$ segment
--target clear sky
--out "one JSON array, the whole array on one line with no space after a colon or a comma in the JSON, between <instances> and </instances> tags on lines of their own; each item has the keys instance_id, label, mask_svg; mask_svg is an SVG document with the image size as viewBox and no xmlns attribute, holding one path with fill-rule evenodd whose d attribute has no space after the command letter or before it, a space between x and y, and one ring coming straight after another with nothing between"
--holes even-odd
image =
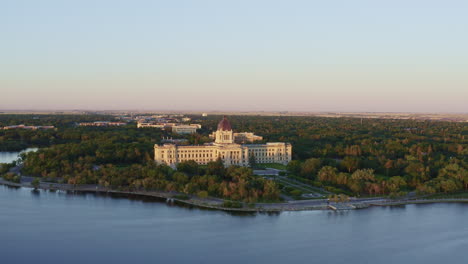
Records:
<instances>
[{"instance_id":1,"label":"clear sky","mask_svg":"<svg viewBox=\"0 0 468 264\"><path fill-rule=\"evenodd\" d=\"M0 109L113 109L166 110L323 111L468 112L468 0L394 0L388 1L366 0L282 0L210 0L163 0L73 0L0 0Z\"/></svg>"}]
</instances>

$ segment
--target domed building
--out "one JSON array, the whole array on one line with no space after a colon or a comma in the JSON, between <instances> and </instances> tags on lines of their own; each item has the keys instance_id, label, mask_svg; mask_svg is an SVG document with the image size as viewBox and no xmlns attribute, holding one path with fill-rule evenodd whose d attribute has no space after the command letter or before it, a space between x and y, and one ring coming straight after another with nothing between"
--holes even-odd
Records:
<instances>
[{"instance_id":1,"label":"domed building","mask_svg":"<svg viewBox=\"0 0 468 264\"><path fill-rule=\"evenodd\" d=\"M217 131L213 134L215 134L215 143L220 144L230 144L234 143L234 137L231 125L226 116L224 116L224 117L219 123L217 127Z\"/></svg>"},{"instance_id":2,"label":"domed building","mask_svg":"<svg viewBox=\"0 0 468 264\"><path fill-rule=\"evenodd\" d=\"M220 157L226 166L234 165L245 166L249 166L249 157L254 156L256 163L279 163L285 165L291 161L292 151L292 144L280 142L261 144L242 144L236 143L236 133L233 132L232 127L226 116L218 123L217 130L210 136L214 138L214 142L201 145L184 145L170 144L154 145L155 157L155 161L160 164L166 164L174 168L180 162L193 160L200 164L207 164L208 162L215 161Z\"/></svg>"}]
</instances>

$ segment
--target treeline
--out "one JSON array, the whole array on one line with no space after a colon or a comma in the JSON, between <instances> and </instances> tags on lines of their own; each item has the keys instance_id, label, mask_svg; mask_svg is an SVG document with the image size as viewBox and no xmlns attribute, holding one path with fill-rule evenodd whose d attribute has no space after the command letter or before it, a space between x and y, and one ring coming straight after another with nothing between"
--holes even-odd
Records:
<instances>
[{"instance_id":1,"label":"treeline","mask_svg":"<svg viewBox=\"0 0 468 264\"><path fill-rule=\"evenodd\" d=\"M23 114L0 114L0 127L23 124L27 125L42 126L53 126L61 128L76 125L74 124L82 122L105 121L111 121L115 120L115 116L107 115L85 114Z\"/></svg>"},{"instance_id":2,"label":"treeline","mask_svg":"<svg viewBox=\"0 0 468 264\"><path fill-rule=\"evenodd\" d=\"M158 165L147 156L142 157L136 153L119 150L122 155L115 153L115 158L106 155L102 156L99 150L95 150L96 156L91 155L93 150L91 146L81 148L82 151L89 150L89 154L73 152L80 148L76 146L65 147L60 145L33 153L28 153L25 158L23 172L30 175L42 177L47 180L64 182L70 184L98 184L105 187L134 191L143 190L154 190L173 191L196 195L203 198L210 196L251 203L262 201L278 201L280 197L279 189L273 181L254 176L249 168L232 166L225 168L221 160L209 163L202 167L193 161L179 163L176 171L165 165ZM146 162L136 162L142 159Z\"/></svg>"},{"instance_id":3,"label":"treeline","mask_svg":"<svg viewBox=\"0 0 468 264\"><path fill-rule=\"evenodd\" d=\"M401 175L390 175L389 171L392 169L393 162L387 162L384 174L377 174L374 169L361 166L358 158L350 159L346 158L342 160L337 160L313 158L308 159L303 162L296 160L291 161L287 167L290 174L310 180L312 184L323 187L324 186L330 190L339 192L341 191L325 186L331 186L336 187L352 194L369 195L401 195L408 191L415 190L422 194L431 194L439 192L445 193L459 191L468 189L468 172L465 161L453 158L444 162L439 161L434 163L427 161L423 163L418 160L411 159L399 160L398 165L401 169Z\"/></svg>"},{"instance_id":4,"label":"treeline","mask_svg":"<svg viewBox=\"0 0 468 264\"><path fill-rule=\"evenodd\" d=\"M294 148L293 159L298 160L305 160L312 157L321 158L342 159L347 156L374 157L378 158L383 155L387 158L395 160L410 155L420 158L425 155L424 152L431 152L435 155L440 154L454 157L468 154L467 146L468 142L468 123L435 121L379 119L364 119L352 118L297 117L283 116L279 117L269 116L228 116L235 131L250 131L263 136L265 142L282 141L291 142ZM209 116L204 122L204 127L208 130L216 129L216 125L221 116ZM384 171L383 164L378 160L376 164L382 167L377 169ZM368 159L367 163L373 163L374 159Z\"/></svg>"},{"instance_id":5,"label":"treeline","mask_svg":"<svg viewBox=\"0 0 468 264\"><path fill-rule=\"evenodd\" d=\"M293 146L293 161L287 166L292 177L303 178L318 186L324 186L335 192L342 190L350 194L370 195L399 194L409 191L417 190L421 193L448 192L460 191L467 189L468 153L468 124L464 123L416 120L369 119L345 118L292 117L229 117L236 131L251 131L263 136L265 141L282 141L291 142ZM219 117L210 117L209 123L214 126Z\"/></svg>"},{"instance_id":6,"label":"treeline","mask_svg":"<svg viewBox=\"0 0 468 264\"><path fill-rule=\"evenodd\" d=\"M423 193L448 192L466 189L465 179L468 168L468 123L413 120L368 119L347 118L239 116L230 116L229 119L236 132L249 131L264 137L264 142L272 142L276 141L289 142L293 145L293 161L288 166L291 175L310 181L321 186L326 186L352 194L371 195L390 194L417 190ZM146 166L149 161L153 160L153 144L160 143L161 137L187 138L191 144L200 144L211 141L207 136L215 129L222 116L211 116L207 117L191 116L194 123L201 123L203 127L198 134L181 136L157 129L137 129L134 124L123 127L74 127L75 122L106 120L111 116L89 115L62 116L56 115L39 116L38 120L32 116L14 115L0 115L0 125L24 123L38 125L56 125L58 130L31 131L18 129L0 131L0 150L17 150L29 147L41 147L39 152L29 155L26 159L25 172L46 177L62 177L67 174L72 179L82 170L90 170L110 164L117 169L127 169L133 166Z\"/></svg>"},{"instance_id":7,"label":"treeline","mask_svg":"<svg viewBox=\"0 0 468 264\"><path fill-rule=\"evenodd\" d=\"M96 135L96 133L101 134L106 132L117 131L125 133L129 131L122 127L114 128L78 127L77 124L81 122L89 122L102 120L107 121L113 121L116 117L104 115L15 115L0 115L0 128L6 126L23 124L37 126L55 126L55 129L38 130L18 129L0 130L0 151L19 151L29 147L46 147L57 144L63 144L71 142L75 142L79 143L82 140ZM135 125L129 125L130 128Z\"/></svg>"}]
</instances>

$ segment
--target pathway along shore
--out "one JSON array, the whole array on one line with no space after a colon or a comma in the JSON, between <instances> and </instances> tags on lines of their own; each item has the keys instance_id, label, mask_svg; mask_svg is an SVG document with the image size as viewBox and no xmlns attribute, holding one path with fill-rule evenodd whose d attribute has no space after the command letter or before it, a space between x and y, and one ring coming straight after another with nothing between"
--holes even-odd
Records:
<instances>
[{"instance_id":1,"label":"pathway along shore","mask_svg":"<svg viewBox=\"0 0 468 264\"><path fill-rule=\"evenodd\" d=\"M68 192L105 194L132 197L150 197L159 199L173 203L198 207L202 208L236 212L271 212L294 211L319 210L346 210L367 208L371 206L394 206L410 204L435 203L468 203L468 198L440 199L419 199L395 200L384 198L352 198L348 203L328 203L326 199L304 200L291 201L282 203L259 203L249 206L245 203L243 208L227 208L222 206L224 201L223 199L215 198L199 198L195 196L188 196L190 199L182 199L177 197L182 193L172 192L148 191L130 191L114 190L96 185L76 185L41 182L38 189L49 190L59 190ZM0 184L4 186L33 188L30 182L14 183L0 178Z\"/></svg>"}]
</instances>

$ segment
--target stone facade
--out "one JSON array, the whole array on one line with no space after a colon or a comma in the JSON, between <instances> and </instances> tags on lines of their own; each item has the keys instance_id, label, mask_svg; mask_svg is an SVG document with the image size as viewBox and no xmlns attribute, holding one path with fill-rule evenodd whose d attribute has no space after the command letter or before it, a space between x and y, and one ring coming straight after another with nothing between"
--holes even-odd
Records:
<instances>
[{"instance_id":1,"label":"stone facade","mask_svg":"<svg viewBox=\"0 0 468 264\"><path fill-rule=\"evenodd\" d=\"M233 133L234 142L237 143L242 144L247 142L251 143L255 141L259 141L263 140L263 137L261 136L255 135L254 133L250 132L240 132L238 133ZM216 133L218 132L214 132L208 136L213 139L217 138L216 137Z\"/></svg>"},{"instance_id":2,"label":"stone facade","mask_svg":"<svg viewBox=\"0 0 468 264\"><path fill-rule=\"evenodd\" d=\"M257 163L278 163L286 165L291 160L292 152L292 144L280 142L261 144L240 144L234 143L234 134L230 124L226 117L218 124L218 129L214 134L215 138L215 142L196 146L181 146L174 144L154 145L155 157L155 161L160 164L166 164L170 166L175 167L177 163L185 161L193 160L200 164L206 164L211 161L215 161L220 157L226 166L234 165L245 166L249 166L249 157L253 155Z\"/></svg>"},{"instance_id":3,"label":"stone facade","mask_svg":"<svg viewBox=\"0 0 468 264\"><path fill-rule=\"evenodd\" d=\"M198 128L198 126L194 125L178 125L176 126L172 126L172 131L173 133L182 134L191 134L196 133L196 131Z\"/></svg>"}]
</instances>

